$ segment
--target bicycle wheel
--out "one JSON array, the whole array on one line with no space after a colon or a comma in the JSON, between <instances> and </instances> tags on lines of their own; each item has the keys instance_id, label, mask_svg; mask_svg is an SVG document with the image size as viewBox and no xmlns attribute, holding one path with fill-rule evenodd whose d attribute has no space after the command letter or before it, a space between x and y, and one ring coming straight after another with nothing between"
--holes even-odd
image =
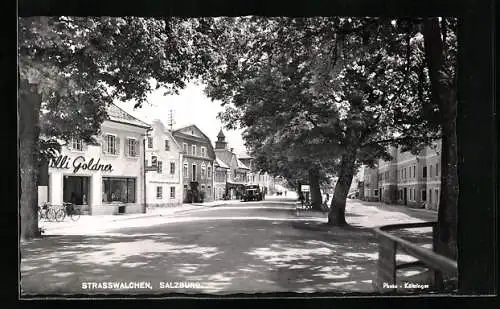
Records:
<instances>
[{"instance_id":1,"label":"bicycle wheel","mask_svg":"<svg viewBox=\"0 0 500 309\"><path fill-rule=\"evenodd\" d=\"M62 209L60 209L56 211L55 215L55 219L58 223L59 222L63 221L66 215L65 211Z\"/></svg>"},{"instance_id":2,"label":"bicycle wheel","mask_svg":"<svg viewBox=\"0 0 500 309\"><path fill-rule=\"evenodd\" d=\"M80 217L81 214L80 209L76 208L77 209L74 209L71 215L71 219L74 221L77 221Z\"/></svg>"},{"instance_id":3,"label":"bicycle wheel","mask_svg":"<svg viewBox=\"0 0 500 309\"><path fill-rule=\"evenodd\" d=\"M56 218L56 211L53 209L48 209L46 212L46 219L49 221L54 221Z\"/></svg>"}]
</instances>

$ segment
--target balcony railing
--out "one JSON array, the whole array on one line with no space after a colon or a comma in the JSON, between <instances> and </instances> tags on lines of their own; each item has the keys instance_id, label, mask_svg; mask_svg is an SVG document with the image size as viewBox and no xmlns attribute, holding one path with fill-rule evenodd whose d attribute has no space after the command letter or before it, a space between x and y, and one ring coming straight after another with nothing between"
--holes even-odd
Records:
<instances>
[{"instance_id":1,"label":"balcony railing","mask_svg":"<svg viewBox=\"0 0 500 309\"><path fill-rule=\"evenodd\" d=\"M457 262L435 252L437 237L437 222L422 222L420 223L399 224L383 226L375 229L377 235L379 240L379 251L377 275L375 286L378 290L386 292L389 291L383 287L385 284L399 287L397 277L397 271L405 269L417 267L426 268L432 271L432 290L441 291L444 287L445 278L455 282L458 274ZM426 248L415 244L388 232L398 230L413 228L422 228L424 227L432 227L433 245L432 250ZM396 260L396 255L399 250L417 259L417 261L398 264Z\"/></svg>"}]
</instances>

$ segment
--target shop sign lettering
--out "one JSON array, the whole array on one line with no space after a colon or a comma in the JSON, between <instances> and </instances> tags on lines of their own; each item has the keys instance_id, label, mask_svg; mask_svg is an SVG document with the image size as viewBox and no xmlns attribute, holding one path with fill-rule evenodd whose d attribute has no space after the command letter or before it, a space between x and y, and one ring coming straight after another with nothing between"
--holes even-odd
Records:
<instances>
[{"instance_id":1,"label":"shop sign lettering","mask_svg":"<svg viewBox=\"0 0 500 309\"><path fill-rule=\"evenodd\" d=\"M96 162L93 157L87 162L84 156L79 156L72 160L72 164L70 158L66 155L64 156L59 156L56 158L50 160L49 167L55 168L68 169L73 169L73 173L76 173L81 170L84 171L88 170L89 171L99 171L110 172L113 170L111 164L100 164L100 157Z\"/></svg>"}]
</instances>

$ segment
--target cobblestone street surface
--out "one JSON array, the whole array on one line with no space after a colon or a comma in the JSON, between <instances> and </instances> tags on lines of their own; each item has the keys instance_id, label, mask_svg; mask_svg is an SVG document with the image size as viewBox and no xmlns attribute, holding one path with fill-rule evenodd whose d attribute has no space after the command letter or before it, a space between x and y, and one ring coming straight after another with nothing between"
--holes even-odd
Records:
<instances>
[{"instance_id":1,"label":"cobblestone street surface","mask_svg":"<svg viewBox=\"0 0 500 309\"><path fill-rule=\"evenodd\" d=\"M295 200L270 198L263 202L229 202L217 207L199 207L190 211L152 216L142 215L132 220L116 219L112 221L97 217L82 218L72 227L48 230L47 237L21 244L21 285L23 294L137 294L200 293L221 294L271 292L373 292L372 281L376 276L377 240L372 231L373 227L386 224L435 220L437 214L430 212L405 210L402 206L392 206L348 200L346 219L351 227L343 229L326 227L326 215L319 213L295 213ZM89 289L92 283L102 283L107 282L147 282L144 286L131 289ZM424 245L428 245L428 230L410 232L406 237L412 237ZM180 288L180 282L188 283L189 288ZM409 259L402 254L398 259Z\"/></svg>"}]
</instances>

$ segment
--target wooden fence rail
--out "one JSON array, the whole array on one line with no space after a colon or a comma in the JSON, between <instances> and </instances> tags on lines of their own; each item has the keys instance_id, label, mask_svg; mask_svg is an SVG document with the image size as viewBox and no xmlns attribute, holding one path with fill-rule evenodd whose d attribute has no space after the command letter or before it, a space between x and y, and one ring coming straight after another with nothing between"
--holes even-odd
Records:
<instances>
[{"instance_id":1,"label":"wooden fence rail","mask_svg":"<svg viewBox=\"0 0 500 309\"><path fill-rule=\"evenodd\" d=\"M432 270L433 276L433 290L440 290L443 286L443 274L452 277L457 277L457 262L435 252L437 236L437 222L422 222L420 223L397 224L384 226L374 229L379 239L379 252L377 272L377 276L375 284L376 288L381 291L387 291L387 287L394 291L394 286L397 286L397 270L415 267L423 267ZM397 230L415 228L422 228L424 227L432 227L433 245L432 250L420 246L410 242L389 232ZM417 261L413 262L397 264L396 257L398 250L399 250L417 259Z\"/></svg>"}]
</instances>

